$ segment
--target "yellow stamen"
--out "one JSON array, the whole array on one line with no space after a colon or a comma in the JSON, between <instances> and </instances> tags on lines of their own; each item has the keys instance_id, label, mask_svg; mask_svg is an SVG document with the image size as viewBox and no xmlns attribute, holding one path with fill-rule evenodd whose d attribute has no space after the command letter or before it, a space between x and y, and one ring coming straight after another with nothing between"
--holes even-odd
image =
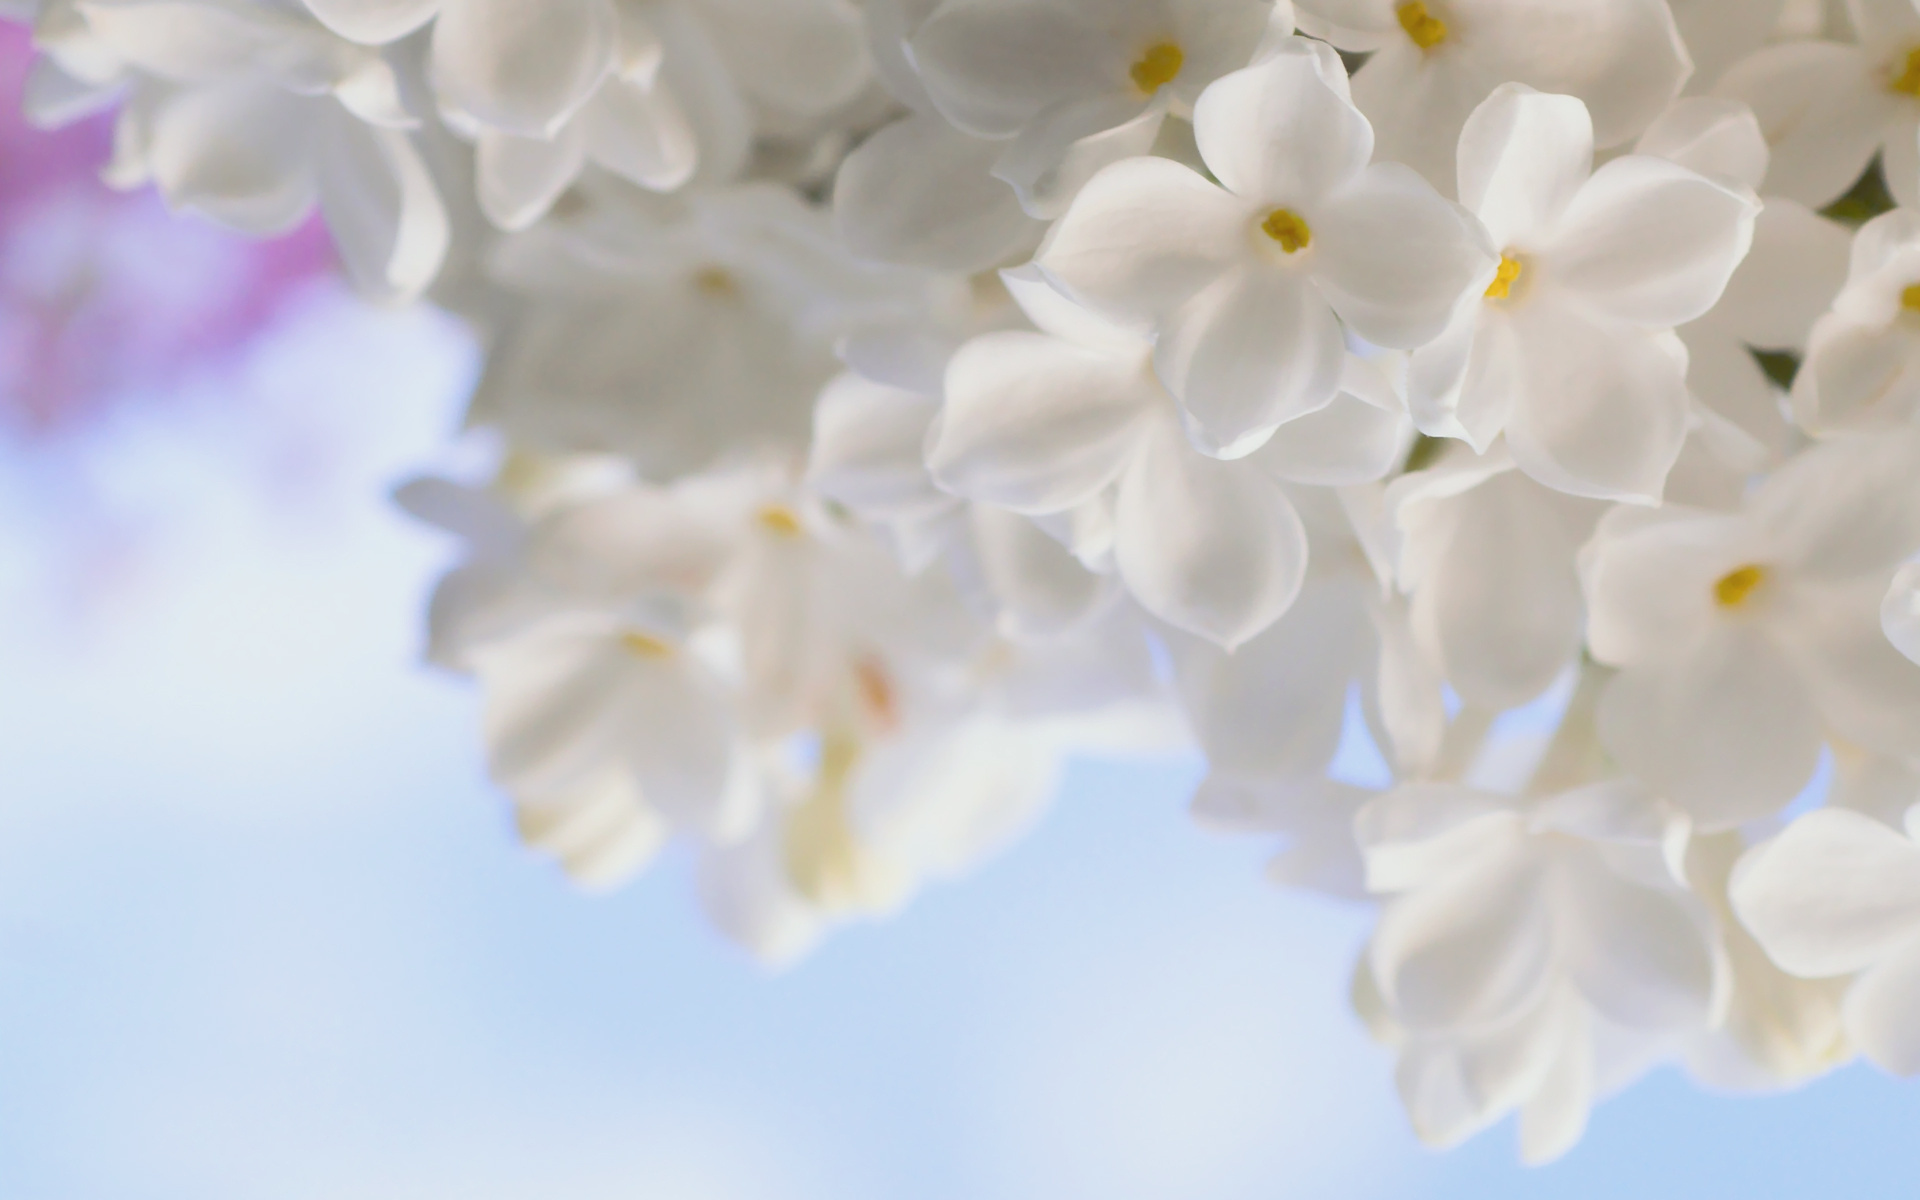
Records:
<instances>
[{"instance_id":1,"label":"yellow stamen","mask_svg":"<svg viewBox=\"0 0 1920 1200\"><path fill-rule=\"evenodd\" d=\"M762 527L773 533L782 537L793 538L799 537L804 531L804 527L799 516L790 508L776 503L762 507L756 515L756 519Z\"/></svg>"},{"instance_id":2,"label":"yellow stamen","mask_svg":"<svg viewBox=\"0 0 1920 1200\"><path fill-rule=\"evenodd\" d=\"M1484 294L1486 299L1505 299L1509 297L1512 287L1522 274L1523 266L1519 259L1503 254L1500 259L1495 278L1489 285Z\"/></svg>"},{"instance_id":3,"label":"yellow stamen","mask_svg":"<svg viewBox=\"0 0 1920 1200\"><path fill-rule=\"evenodd\" d=\"M1901 292L1901 305L1903 309L1911 311L1920 311L1920 284L1915 284L1907 287Z\"/></svg>"},{"instance_id":4,"label":"yellow stamen","mask_svg":"<svg viewBox=\"0 0 1920 1200\"><path fill-rule=\"evenodd\" d=\"M669 657L673 654L673 647L663 640L638 631L627 631L620 636L620 643L625 650L637 657L647 659L657 659Z\"/></svg>"},{"instance_id":5,"label":"yellow stamen","mask_svg":"<svg viewBox=\"0 0 1920 1200\"><path fill-rule=\"evenodd\" d=\"M1888 82L1890 90L1920 98L1920 47L1909 51L1905 59L1902 72Z\"/></svg>"},{"instance_id":6,"label":"yellow stamen","mask_svg":"<svg viewBox=\"0 0 1920 1200\"><path fill-rule=\"evenodd\" d=\"M1752 563L1735 569L1722 576L1714 585L1713 591L1718 604L1725 608L1736 608L1743 604L1766 580L1768 571L1763 567Z\"/></svg>"},{"instance_id":7,"label":"yellow stamen","mask_svg":"<svg viewBox=\"0 0 1920 1200\"><path fill-rule=\"evenodd\" d=\"M865 850L851 824L847 792L862 753L861 742L846 731L828 731L821 739L819 763L812 792L790 815L783 836L784 863L795 890L812 903L830 911L883 910L898 898L902 882L889 864Z\"/></svg>"},{"instance_id":8,"label":"yellow stamen","mask_svg":"<svg viewBox=\"0 0 1920 1200\"><path fill-rule=\"evenodd\" d=\"M1131 67L1129 73L1136 86L1144 93L1151 96L1177 76L1184 62L1184 54L1179 46L1170 42L1160 42L1149 47Z\"/></svg>"},{"instance_id":9,"label":"yellow stamen","mask_svg":"<svg viewBox=\"0 0 1920 1200\"><path fill-rule=\"evenodd\" d=\"M1414 43L1423 50L1430 50L1448 37L1448 28L1444 21L1430 14L1423 0L1412 0L1398 7L1396 15L1403 29Z\"/></svg>"},{"instance_id":10,"label":"yellow stamen","mask_svg":"<svg viewBox=\"0 0 1920 1200\"><path fill-rule=\"evenodd\" d=\"M732 273L722 267L710 265L701 268L692 275L692 282L695 290L707 296L719 299L731 298L739 293L738 283Z\"/></svg>"},{"instance_id":11,"label":"yellow stamen","mask_svg":"<svg viewBox=\"0 0 1920 1200\"><path fill-rule=\"evenodd\" d=\"M1311 242L1311 232L1305 221L1295 213L1283 208L1277 208L1268 214L1261 224L1261 229L1280 246L1284 252L1291 254L1308 247Z\"/></svg>"}]
</instances>

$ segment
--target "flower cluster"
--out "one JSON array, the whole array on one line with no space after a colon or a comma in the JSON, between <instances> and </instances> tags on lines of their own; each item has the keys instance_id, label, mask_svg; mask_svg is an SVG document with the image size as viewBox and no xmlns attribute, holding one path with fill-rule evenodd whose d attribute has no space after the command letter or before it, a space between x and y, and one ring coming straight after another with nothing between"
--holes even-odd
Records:
<instances>
[{"instance_id":1,"label":"flower cluster","mask_svg":"<svg viewBox=\"0 0 1920 1200\"><path fill-rule=\"evenodd\" d=\"M478 683L490 763L526 838L586 884L617 883L676 838L697 854L703 901L720 927L769 959L797 955L838 920L889 910L1015 835L1044 805L1064 757L1200 747L1210 767L1193 805L1203 823L1285 840L1275 878L1379 906L1352 988L1423 1138L1446 1145L1517 1113L1524 1158L1548 1160L1578 1140L1593 1100L1665 1060L1720 1088L1777 1088L1861 1054L1895 1072L1920 1064L1920 600L1920 3L1909 0L314 0L40 0L31 111L53 121L119 102L112 180L244 231L286 230L318 207L357 286L376 299L427 296L471 321L487 353L469 417L502 447L487 481L415 480L398 499L465 545L432 600L430 657ZM1343 735L1366 732L1384 756L1390 787L1329 778Z\"/></svg>"}]
</instances>

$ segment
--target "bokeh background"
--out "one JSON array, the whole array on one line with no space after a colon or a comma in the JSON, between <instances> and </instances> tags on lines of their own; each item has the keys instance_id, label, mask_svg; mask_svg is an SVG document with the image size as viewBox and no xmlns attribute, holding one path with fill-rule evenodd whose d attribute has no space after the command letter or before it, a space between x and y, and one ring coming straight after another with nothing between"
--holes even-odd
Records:
<instances>
[{"instance_id":1,"label":"bokeh background","mask_svg":"<svg viewBox=\"0 0 1920 1200\"><path fill-rule=\"evenodd\" d=\"M460 328L429 312L368 310L331 282L315 231L254 247L162 213L151 196L112 197L91 181L105 144L98 125L47 135L0 127L0 1197L12 1200L1158 1200L1912 1195L1920 1178L1920 1088L1852 1067L1788 1097L1718 1099L1664 1070L1599 1109L1585 1142L1554 1167L1522 1169L1505 1128L1444 1155L1417 1146L1393 1097L1390 1058L1367 1042L1344 997L1365 914L1263 884L1264 844L1203 834L1183 813L1199 764L1075 765L1054 812L1035 834L958 886L931 890L897 920L847 930L794 970L769 975L704 928L678 857L613 897L585 897L517 845L481 770L474 698L461 682L417 665L424 596L453 549L387 503L393 484L446 455L477 360ZM0 67L16 86L25 42L5 34ZM1369 770L1357 744L1342 768Z\"/></svg>"}]
</instances>

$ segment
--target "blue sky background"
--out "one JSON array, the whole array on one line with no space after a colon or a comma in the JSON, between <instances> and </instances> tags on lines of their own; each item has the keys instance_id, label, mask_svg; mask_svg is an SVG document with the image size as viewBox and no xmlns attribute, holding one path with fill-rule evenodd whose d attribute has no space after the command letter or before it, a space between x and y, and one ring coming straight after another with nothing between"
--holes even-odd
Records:
<instances>
[{"instance_id":1,"label":"blue sky background","mask_svg":"<svg viewBox=\"0 0 1920 1200\"><path fill-rule=\"evenodd\" d=\"M1920 1089L1853 1067L1789 1097L1722 1100L1664 1071L1599 1109L1585 1143L1553 1168L1521 1169L1505 1127L1443 1156L1414 1143L1391 1091L1391 1059L1365 1039L1343 998L1364 915L1262 883L1263 844L1201 833L1182 812L1198 766L1076 766L1054 813L1033 837L959 885L930 891L898 920L846 931L797 969L771 977L703 927L678 858L617 896L585 898L515 846L480 768L473 698L462 683L415 667L421 604L448 548L384 504L389 485L441 453L472 365L461 339L425 314L376 315L323 296L196 407L103 432L88 462L109 507L139 526L142 567L84 607L53 582L70 530L28 463L0 464L0 933L0 1196L10 1200L1055 1200L1912 1196L1920 1176ZM303 484L259 469L251 422L298 426ZM251 418L217 403L226 392L253 396Z\"/></svg>"}]
</instances>

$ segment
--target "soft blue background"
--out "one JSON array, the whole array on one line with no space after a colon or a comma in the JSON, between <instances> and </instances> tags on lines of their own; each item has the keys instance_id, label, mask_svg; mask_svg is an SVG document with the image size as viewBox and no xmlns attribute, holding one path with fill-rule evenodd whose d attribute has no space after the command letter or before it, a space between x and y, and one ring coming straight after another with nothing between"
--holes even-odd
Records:
<instances>
[{"instance_id":1,"label":"soft blue background","mask_svg":"<svg viewBox=\"0 0 1920 1200\"><path fill-rule=\"evenodd\" d=\"M960 885L930 892L899 920L846 931L796 970L770 977L703 928L678 859L613 898L584 898L514 845L481 771L469 691L413 665L422 598L449 548L384 505L384 489L445 442L471 362L459 338L424 316L378 317L323 299L189 416L107 430L90 461L112 509L139 517L144 567L80 608L55 585L69 518L17 462L0 498L0 850L0 1198L7 1200L406 1198L461 1200L1074 1200L1425 1197L1900 1197L1920 1190L1920 1090L1854 1067L1788 1098L1714 1099L1664 1071L1599 1109L1585 1143L1556 1167L1520 1169L1506 1128L1442 1156L1414 1144L1391 1092L1391 1064L1345 1011L1344 988L1363 915L1262 884L1263 844L1200 833L1182 813L1195 768L1079 765L1040 832ZM265 422L297 420L314 455L302 488L276 490L250 466L247 425L216 402L222 392L251 395Z\"/></svg>"}]
</instances>

